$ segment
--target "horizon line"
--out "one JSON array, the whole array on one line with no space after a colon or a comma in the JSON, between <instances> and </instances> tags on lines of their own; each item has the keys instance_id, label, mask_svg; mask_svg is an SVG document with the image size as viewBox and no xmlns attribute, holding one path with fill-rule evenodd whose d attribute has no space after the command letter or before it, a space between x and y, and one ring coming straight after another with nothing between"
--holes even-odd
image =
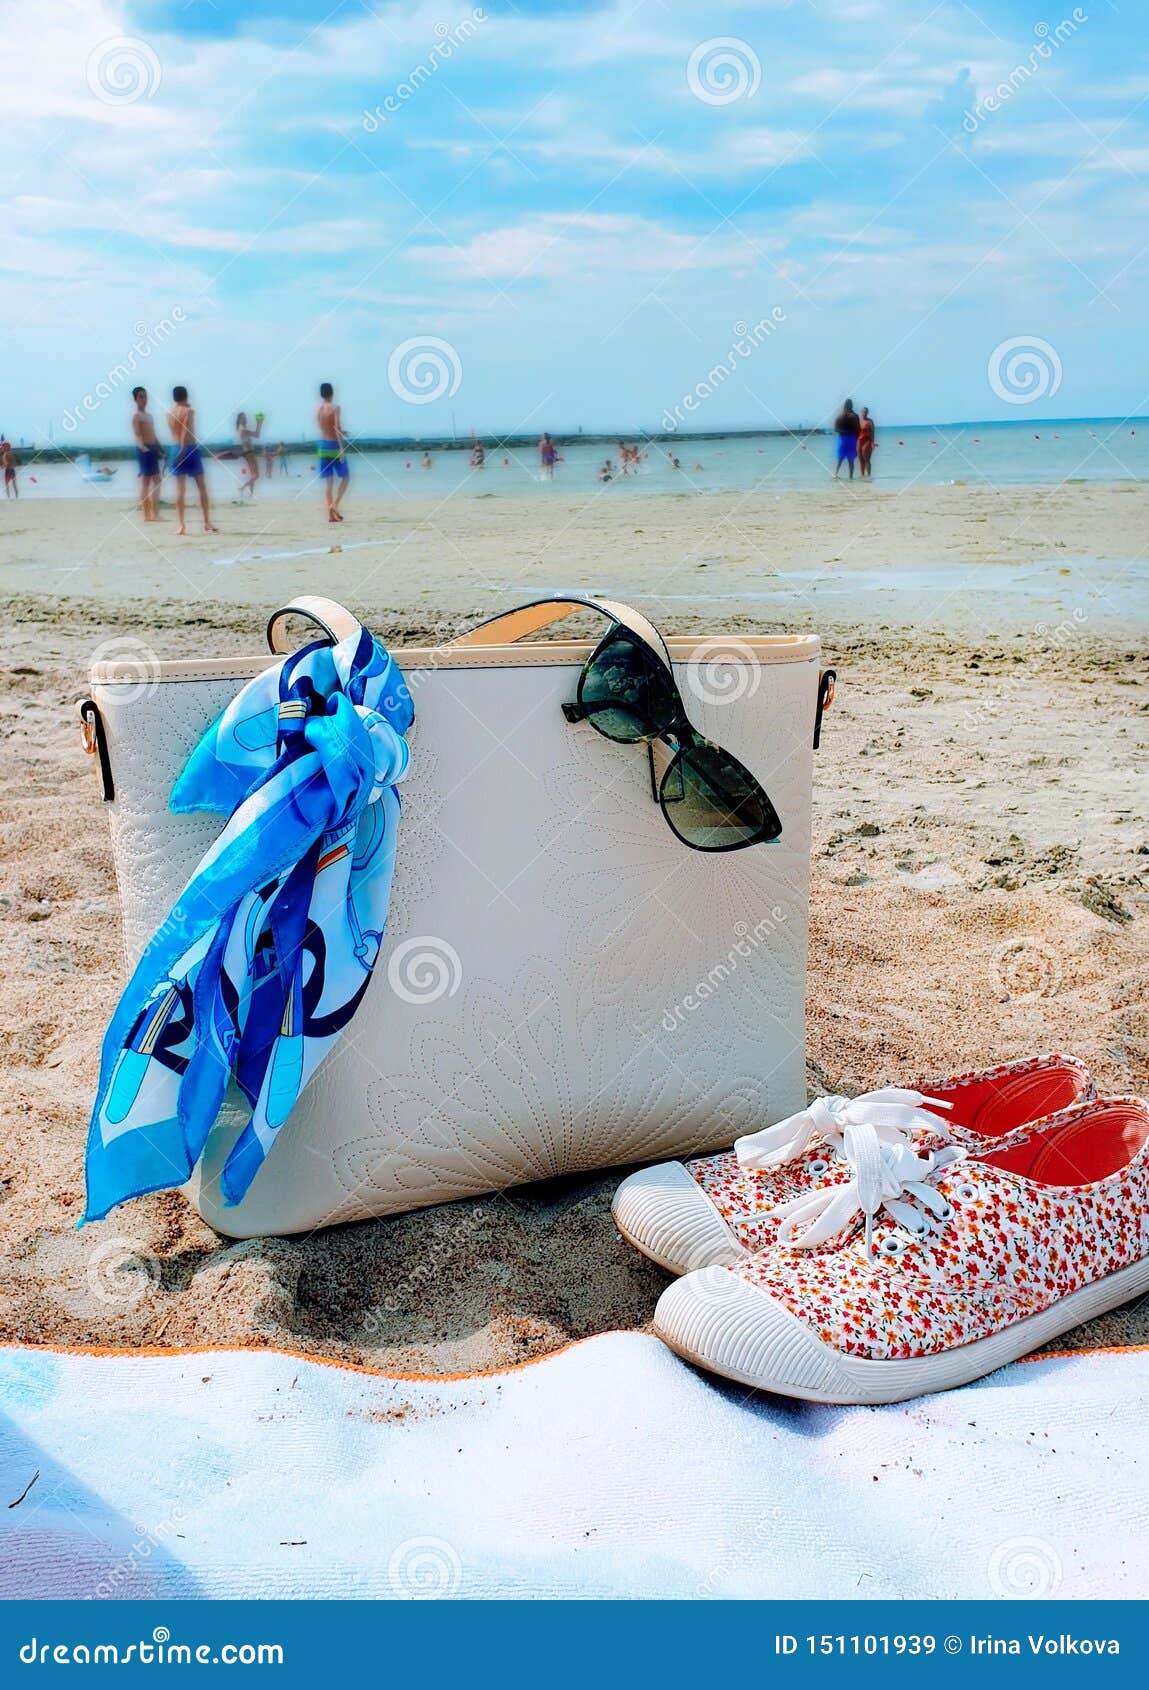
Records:
<instances>
[{"instance_id":1,"label":"horizon line","mask_svg":"<svg viewBox=\"0 0 1149 1690\"><path fill-rule=\"evenodd\" d=\"M675 430L603 427L547 430L556 443L574 444L583 439L589 444L634 439L655 443L733 439L771 439L795 436L825 436L834 433L831 423L799 423L768 428L740 426L711 429ZM464 434L429 433L425 435L347 434L348 445L362 449L464 449L478 442L495 447L535 444L543 431L529 433L471 430ZM1149 423L1149 413L1069 415L935 421L922 423L880 422L884 431L914 431L1107 423ZM0 430L16 451L58 454L66 458L71 454L135 452L131 439L96 443L42 437L31 444L18 444ZM267 435L267 444L284 444L294 451L313 448L315 437L307 433L297 441L274 433ZM235 450L234 439L198 441L206 451Z\"/></svg>"}]
</instances>

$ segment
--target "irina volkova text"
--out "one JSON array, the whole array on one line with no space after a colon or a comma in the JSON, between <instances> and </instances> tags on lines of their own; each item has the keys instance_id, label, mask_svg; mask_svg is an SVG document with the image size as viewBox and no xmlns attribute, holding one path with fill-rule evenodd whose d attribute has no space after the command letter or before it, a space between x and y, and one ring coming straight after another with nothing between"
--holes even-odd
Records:
<instances>
[{"instance_id":1,"label":"irina volkova text","mask_svg":"<svg viewBox=\"0 0 1149 1690\"><path fill-rule=\"evenodd\" d=\"M904 1634L812 1634L801 1637L789 1634L774 1634L774 1652L776 1656L813 1655L866 1656L899 1656L962 1655L1061 1656L1120 1655L1119 1639L1061 1634L1027 1634L1019 1636L981 1635L958 1635Z\"/></svg>"}]
</instances>

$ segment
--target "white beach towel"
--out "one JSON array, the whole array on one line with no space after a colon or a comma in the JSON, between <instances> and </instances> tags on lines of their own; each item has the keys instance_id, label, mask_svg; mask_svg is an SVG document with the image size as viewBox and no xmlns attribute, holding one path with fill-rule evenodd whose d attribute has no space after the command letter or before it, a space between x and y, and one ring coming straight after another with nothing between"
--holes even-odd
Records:
<instances>
[{"instance_id":1,"label":"white beach towel","mask_svg":"<svg viewBox=\"0 0 1149 1690\"><path fill-rule=\"evenodd\" d=\"M110 1356L0 1349L0 1597L842 1597L1145 1596L1143 1545L1149 1528L1144 1442L1149 1353L1096 1353L1017 1364L963 1390L894 1407L838 1409L785 1402L707 1380L644 1334L605 1334L519 1371L442 1381L391 1379L266 1351Z\"/></svg>"}]
</instances>

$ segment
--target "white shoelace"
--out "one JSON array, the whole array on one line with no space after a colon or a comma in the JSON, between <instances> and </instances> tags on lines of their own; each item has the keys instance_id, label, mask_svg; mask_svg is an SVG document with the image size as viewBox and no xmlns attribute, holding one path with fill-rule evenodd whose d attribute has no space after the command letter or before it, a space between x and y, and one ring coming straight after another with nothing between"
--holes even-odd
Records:
<instances>
[{"instance_id":1,"label":"white shoelace","mask_svg":"<svg viewBox=\"0 0 1149 1690\"><path fill-rule=\"evenodd\" d=\"M904 1088L888 1087L853 1098L835 1095L816 1098L802 1111L760 1132L737 1139L733 1148L742 1169L756 1172L774 1170L798 1158L817 1135L823 1137L833 1151L841 1153L846 1128L853 1125L872 1125L881 1141L896 1145L908 1145L912 1133L925 1129L937 1130L944 1123L922 1106L927 1104L932 1111L949 1110L953 1104Z\"/></svg>"},{"instance_id":2,"label":"white shoelace","mask_svg":"<svg viewBox=\"0 0 1149 1690\"><path fill-rule=\"evenodd\" d=\"M865 1249L871 1255L874 1224L883 1214L916 1238L924 1238L930 1230L927 1215L943 1221L951 1214L951 1206L931 1182L938 1172L967 1156L963 1147L951 1146L919 1153L906 1139L882 1138L881 1130L870 1121L848 1122L843 1133L843 1149L852 1177L843 1184L819 1188L773 1208L772 1215L783 1222L777 1242L794 1250L813 1249L844 1233L861 1217L864 1224Z\"/></svg>"}]
</instances>

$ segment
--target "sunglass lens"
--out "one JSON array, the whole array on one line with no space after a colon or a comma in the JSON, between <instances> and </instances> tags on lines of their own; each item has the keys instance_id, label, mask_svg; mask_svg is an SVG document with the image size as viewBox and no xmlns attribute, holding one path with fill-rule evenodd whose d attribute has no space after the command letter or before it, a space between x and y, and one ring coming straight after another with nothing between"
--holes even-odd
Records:
<instances>
[{"instance_id":1,"label":"sunglass lens","mask_svg":"<svg viewBox=\"0 0 1149 1690\"><path fill-rule=\"evenodd\" d=\"M600 732L615 741L634 743L659 734L676 718L678 702L673 680L666 668L645 646L629 638L616 636L606 641L589 663L582 680L580 700L589 721Z\"/></svg>"},{"instance_id":2,"label":"sunglass lens","mask_svg":"<svg viewBox=\"0 0 1149 1690\"><path fill-rule=\"evenodd\" d=\"M702 744L684 747L666 772L660 791L661 805L673 831L691 848L708 851L724 850L779 838L782 825L766 792L742 764L716 746Z\"/></svg>"}]
</instances>

